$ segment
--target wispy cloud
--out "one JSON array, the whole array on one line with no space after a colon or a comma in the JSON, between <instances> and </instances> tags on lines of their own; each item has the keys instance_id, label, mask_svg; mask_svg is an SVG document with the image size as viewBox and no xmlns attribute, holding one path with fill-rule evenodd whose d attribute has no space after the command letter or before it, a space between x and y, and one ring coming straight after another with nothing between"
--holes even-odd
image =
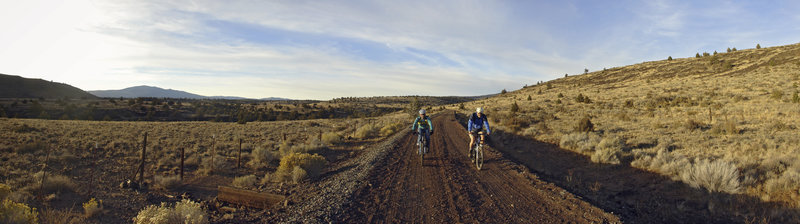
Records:
<instances>
[{"instance_id":1,"label":"wispy cloud","mask_svg":"<svg viewBox=\"0 0 800 224\"><path fill-rule=\"evenodd\" d=\"M518 88L523 85L581 72L586 68L593 70L659 59L693 55L695 51L710 51L731 46L740 46L793 43L800 30L796 29L798 4L791 1L779 2L780 8L771 8L758 2L692 1L603 2L589 1L387 1L200 1L153 1L71 2L62 4L28 1L0 9L0 28L20 35L0 35L0 72L40 77L73 84L84 89L108 89L147 84L211 95L236 95L257 98L271 96L295 98L326 99L343 96L395 95L478 95ZM765 19L765 15L778 17Z\"/></svg>"}]
</instances>

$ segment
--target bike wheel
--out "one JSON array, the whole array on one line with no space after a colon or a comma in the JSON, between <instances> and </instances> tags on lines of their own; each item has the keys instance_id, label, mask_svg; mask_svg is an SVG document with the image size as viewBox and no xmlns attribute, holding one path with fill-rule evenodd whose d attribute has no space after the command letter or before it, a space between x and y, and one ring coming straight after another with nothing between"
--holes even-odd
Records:
<instances>
[{"instance_id":1,"label":"bike wheel","mask_svg":"<svg viewBox=\"0 0 800 224\"><path fill-rule=\"evenodd\" d=\"M425 146L425 141L421 141L419 148L420 162L421 166L424 166L424 161L425 151L424 144Z\"/></svg>"},{"instance_id":2,"label":"bike wheel","mask_svg":"<svg viewBox=\"0 0 800 224\"><path fill-rule=\"evenodd\" d=\"M476 153L476 160L475 158L476 168L479 170L481 170L484 160L483 149L482 145L480 146L478 146L475 153Z\"/></svg>"}]
</instances>

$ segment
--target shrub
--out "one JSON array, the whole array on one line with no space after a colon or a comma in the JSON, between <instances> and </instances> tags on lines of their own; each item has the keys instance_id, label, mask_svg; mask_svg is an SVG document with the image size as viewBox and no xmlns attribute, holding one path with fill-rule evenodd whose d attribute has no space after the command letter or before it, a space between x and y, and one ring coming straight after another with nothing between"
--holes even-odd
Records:
<instances>
[{"instance_id":1,"label":"shrub","mask_svg":"<svg viewBox=\"0 0 800 224\"><path fill-rule=\"evenodd\" d=\"M711 132L714 134L739 134L740 130L736 127L736 122L732 121L724 121L726 122L718 123L712 127Z\"/></svg>"},{"instance_id":2,"label":"shrub","mask_svg":"<svg viewBox=\"0 0 800 224\"><path fill-rule=\"evenodd\" d=\"M589 117L588 116L581 119L576 126L575 129L576 132L590 132L594 131L594 126Z\"/></svg>"},{"instance_id":3,"label":"shrub","mask_svg":"<svg viewBox=\"0 0 800 224\"><path fill-rule=\"evenodd\" d=\"M334 132L325 132L327 133L323 133L321 137L323 142L328 145L334 145L338 144L342 142L342 136Z\"/></svg>"},{"instance_id":4,"label":"shrub","mask_svg":"<svg viewBox=\"0 0 800 224\"><path fill-rule=\"evenodd\" d=\"M800 103L800 96L798 95L798 91L795 91L792 96L792 103Z\"/></svg>"},{"instance_id":5,"label":"shrub","mask_svg":"<svg viewBox=\"0 0 800 224\"><path fill-rule=\"evenodd\" d=\"M631 166L661 174L672 178L675 180L680 180L680 175L682 171L691 168L691 164L687 158L679 155L675 155L665 148L660 148L655 155L649 155L645 153L635 153L635 159L631 162ZM658 146L669 144L660 142Z\"/></svg>"},{"instance_id":6,"label":"shrub","mask_svg":"<svg viewBox=\"0 0 800 224\"><path fill-rule=\"evenodd\" d=\"M202 209L200 204L184 198L182 201L177 203L173 208L168 207L165 202L160 205L161 206L153 205L148 206L139 212L136 217L133 218L134 223L139 224L151 224L174 223L184 223L203 224L208 223L208 217Z\"/></svg>"},{"instance_id":7,"label":"shrub","mask_svg":"<svg viewBox=\"0 0 800 224\"><path fill-rule=\"evenodd\" d=\"M382 127L380 131L381 136L389 136L401 130L404 126L403 124L399 123L395 123Z\"/></svg>"},{"instance_id":8,"label":"shrub","mask_svg":"<svg viewBox=\"0 0 800 224\"><path fill-rule=\"evenodd\" d=\"M88 202L82 204L82 206L84 210L84 214L86 218L89 218L102 211L102 200L96 200L95 198L91 198Z\"/></svg>"},{"instance_id":9,"label":"shrub","mask_svg":"<svg viewBox=\"0 0 800 224\"><path fill-rule=\"evenodd\" d=\"M233 186L240 188L248 188L252 187L256 184L257 180L256 176L251 174L246 176L236 177L233 182L232 181Z\"/></svg>"},{"instance_id":10,"label":"shrub","mask_svg":"<svg viewBox=\"0 0 800 224\"><path fill-rule=\"evenodd\" d=\"M8 199L2 199L0 203L0 223L7 223L22 224L26 223L33 224L38 223L38 213L35 208L31 208L26 204L14 202Z\"/></svg>"},{"instance_id":11,"label":"shrub","mask_svg":"<svg viewBox=\"0 0 800 224\"><path fill-rule=\"evenodd\" d=\"M734 194L740 192L739 172L734 164L726 162L721 160L711 161L707 159L698 160L687 169L683 170L681 173L681 177L684 182L697 189L704 188L710 192L722 192Z\"/></svg>"},{"instance_id":12,"label":"shrub","mask_svg":"<svg viewBox=\"0 0 800 224\"><path fill-rule=\"evenodd\" d=\"M292 175L292 180L294 183L298 183L305 179L308 175L308 173L302 168L298 166L297 166L292 170L291 177Z\"/></svg>"},{"instance_id":13,"label":"shrub","mask_svg":"<svg viewBox=\"0 0 800 224\"><path fill-rule=\"evenodd\" d=\"M670 55L667 60L670 61L674 60L673 59Z\"/></svg>"},{"instance_id":14,"label":"shrub","mask_svg":"<svg viewBox=\"0 0 800 224\"><path fill-rule=\"evenodd\" d=\"M591 160L596 163L613 164L620 164L620 161L617 155L620 152L610 148L600 148L600 149L594 152L591 157Z\"/></svg>"},{"instance_id":15,"label":"shrub","mask_svg":"<svg viewBox=\"0 0 800 224\"><path fill-rule=\"evenodd\" d=\"M783 96L783 92L780 90L776 89L771 92L770 98L777 100L781 100Z\"/></svg>"},{"instance_id":16,"label":"shrub","mask_svg":"<svg viewBox=\"0 0 800 224\"><path fill-rule=\"evenodd\" d=\"M795 170L791 169L783 172L779 177L767 179L763 186L765 192L769 197L773 199L790 198L798 193L799 188L800 190L800 174Z\"/></svg>"},{"instance_id":17,"label":"shrub","mask_svg":"<svg viewBox=\"0 0 800 224\"><path fill-rule=\"evenodd\" d=\"M761 49L761 48L760 44L757 44L756 49Z\"/></svg>"},{"instance_id":18,"label":"shrub","mask_svg":"<svg viewBox=\"0 0 800 224\"><path fill-rule=\"evenodd\" d=\"M573 133L562 136L560 143L560 147L577 152L582 153L589 153L593 151L600 141L600 137L596 134L583 132L579 132L577 133Z\"/></svg>"},{"instance_id":19,"label":"shrub","mask_svg":"<svg viewBox=\"0 0 800 224\"><path fill-rule=\"evenodd\" d=\"M176 175L170 176L164 176L156 175L154 178L155 183L154 183L157 188L161 188L163 189L170 190L178 188L181 184L181 181L180 176Z\"/></svg>"},{"instance_id":20,"label":"shrub","mask_svg":"<svg viewBox=\"0 0 800 224\"><path fill-rule=\"evenodd\" d=\"M702 123L692 119L687 119L685 123L684 122L684 127L689 130L693 130L703 128L701 127L706 126Z\"/></svg>"},{"instance_id":21,"label":"shrub","mask_svg":"<svg viewBox=\"0 0 800 224\"><path fill-rule=\"evenodd\" d=\"M8 185L0 183L0 200L2 200L9 196L10 195L12 191L11 192L11 187Z\"/></svg>"},{"instance_id":22,"label":"shrub","mask_svg":"<svg viewBox=\"0 0 800 224\"><path fill-rule=\"evenodd\" d=\"M275 157L274 153L269 150L265 147L258 146L250 154L252 158L248 163L249 166L255 169L263 168L264 167L268 165L271 161L275 159Z\"/></svg>"},{"instance_id":23,"label":"shrub","mask_svg":"<svg viewBox=\"0 0 800 224\"><path fill-rule=\"evenodd\" d=\"M362 139L366 139L373 138L379 136L380 127L377 126L379 125L371 124L367 124L357 129L354 135L354 137Z\"/></svg>"},{"instance_id":24,"label":"shrub","mask_svg":"<svg viewBox=\"0 0 800 224\"><path fill-rule=\"evenodd\" d=\"M510 108L510 112L512 113L516 113L519 112L519 108L520 109L517 103L515 102L517 101L514 101Z\"/></svg>"},{"instance_id":25,"label":"shrub","mask_svg":"<svg viewBox=\"0 0 800 224\"><path fill-rule=\"evenodd\" d=\"M76 184L72 180L71 178L62 175L49 173L46 176L44 184L42 184L42 190L46 193L52 193L61 192L72 191L76 188ZM39 172L34 175L34 180L36 180L36 188L38 188L41 183L43 172Z\"/></svg>"},{"instance_id":26,"label":"shrub","mask_svg":"<svg viewBox=\"0 0 800 224\"><path fill-rule=\"evenodd\" d=\"M307 153L292 153L282 158L279 166L275 173L275 177L281 180L286 181L291 177L289 176L293 174L295 167L299 167L303 169L307 173L307 177L314 178L321 174L322 169L323 169L327 162L324 157L316 154L312 155Z\"/></svg>"}]
</instances>

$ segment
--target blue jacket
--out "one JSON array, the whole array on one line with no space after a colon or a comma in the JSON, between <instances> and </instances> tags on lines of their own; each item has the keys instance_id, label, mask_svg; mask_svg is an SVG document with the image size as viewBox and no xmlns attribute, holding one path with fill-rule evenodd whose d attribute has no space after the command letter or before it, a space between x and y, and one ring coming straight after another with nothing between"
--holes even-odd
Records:
<instances>
[{"instance_id":1,"label":"blue jacket","mask_svg":"<svg viewBox=\"0 0 800 224\"><path fill-rule=\"evenodd\" d=\"M431 121L429 117L427 116L425 116L423 120L419 117L416 118L412 126L412 131L416 131L418 128L421 129L427 129L431 132L433 132L433 126Z\"/></svg>"},{"instance_id":2,"label":"blue jacket","mask_svg":"<svg viewBox=\"0 0 800 224\"><path fill-rule=\"evenodd\" d=\"M484 114L480 117L478 117L476 113L473 113L470 117L467 127L470 132L474 130L479 130L483 128L485 128L487 133L491 133L490 127L489 125L487 116Z\"/></svg>"}]
</instances>

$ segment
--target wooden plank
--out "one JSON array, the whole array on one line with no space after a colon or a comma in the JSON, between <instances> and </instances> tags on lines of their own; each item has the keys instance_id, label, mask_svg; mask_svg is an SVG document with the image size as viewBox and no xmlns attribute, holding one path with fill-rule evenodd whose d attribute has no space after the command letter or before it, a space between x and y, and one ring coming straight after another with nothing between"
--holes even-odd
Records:
<instances>
[{"instance_id":1,"label":"wooden plank","mask_svg":"<svg viewBox=\"0 0 800 224\"><path fill-rule=\"evenodd\" d=\"M272 207L285 199L285 196L275 194L267 193L260 193L255 191L223 186L219 186L217 200L224 201L230 203L248 206L258 208L267 208Z\"/></svg>"}]
</instances>

